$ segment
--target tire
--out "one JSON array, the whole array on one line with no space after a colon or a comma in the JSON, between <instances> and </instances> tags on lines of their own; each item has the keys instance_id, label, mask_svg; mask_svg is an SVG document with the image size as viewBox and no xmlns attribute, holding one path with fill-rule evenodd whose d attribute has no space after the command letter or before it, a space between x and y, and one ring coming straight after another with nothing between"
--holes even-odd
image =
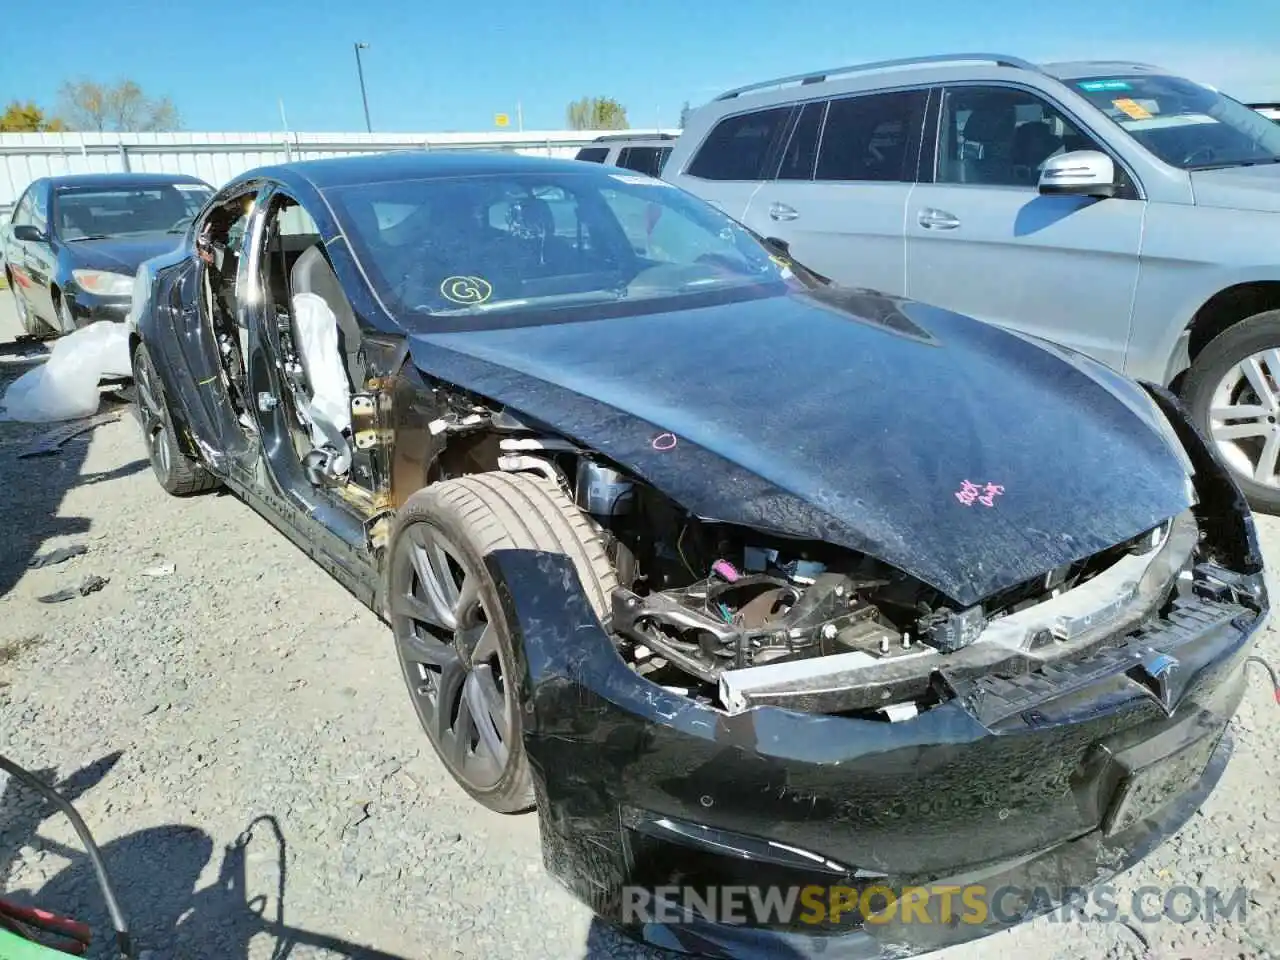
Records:
<instances>
[{"instance_id":1,"label":"tire","mask_svg":"<svg viewBox=\"0 0 1280 960\"><path fill-rule=\"evenodd\" d=\"M145 346L140 343L134 351L132 364L134 382L136 389L139 420L152 469L162 488L172 496L188 496L209 491L219 486L221 482L201 464L187 457L178 445L161 383Z\"/></svg>"},{"instance_id":2,"label":"tire","mask_svg":"<svg viewBox=\"0 0 1280 960\"><path fill-rule=\"evenodd\" d=\"M25 299L18 291L10 278L9 283L10 291L14 299L16 313L20 324L25 334L32 336L40 336L44 332L43 325L32 313Z\"/></svg>"},{"instance_id":3,"label":"tire","mask_svg":"<svg viewBox=\"0 0 1280 960\"><path fill-rule=\"evenodd\" d=\"M1224 401L1219 390L1225 391L1224 382L1239 364L1264 351L1280 348L1280 310L1271 310L1249 317L1215 337L1199 354L1189 370L1182 388L1182 394L1196 424L1217 456L1226 464L1255 511L1271 514L1280 513L1280 487L1259 482L1248 469L1247 455L1250 449L1260 452L1265 445L1265 437L1245 438L1244 442L1221 445L1215 434L1211 409ZM1275 369L1264 360L1261 365L1271 381L1280 386L1280 354L1276 354ZM1273 419L1256 418L1269 429L1274 425L1280 443L1280 409ZM1272 393L1280 400L1280 388Z\"/></svg>"},{"instance_id":4,"label":"tire","mask_svg":"<svg viewBox=\"0 0 1280 960\"><path fill-rule=\"evenodd\" d=\"M486 473L438 482L412 495L401 509L391 538L387 571L387 599L399 661L419 721L449 772L474 799L495 812L514 813L531 809L535 800L522 738L522 710L515 682L505 682L515 676L510 630L483 557L501 549L528 549L565 554L573 564L595 612L603 617L618 581L599 531L554 482L524 474ZM459 601L441 603L448 590L430 590L427 579L440 586L439 569L445 568ZM455 629L450 630L438 610L446 606L456 611ZM429 559L440 556L436 548L443 550L445 564Z\"/></svg>"}]
</instances>

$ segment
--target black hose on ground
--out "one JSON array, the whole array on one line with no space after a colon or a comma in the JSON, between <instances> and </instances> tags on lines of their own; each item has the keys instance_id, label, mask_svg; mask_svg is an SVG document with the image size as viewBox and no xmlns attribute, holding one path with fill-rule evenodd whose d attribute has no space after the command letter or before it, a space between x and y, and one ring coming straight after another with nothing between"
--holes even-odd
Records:
<instances>
[{"instance_id":1,"label":"black hose on ground","mask_svg":"<svg viewBox=\"0 0 1280 960\"><path fill-rule=\"evenodd\" d=\"M120 956L126 960L135 960L136 956L126 921L118 903L100 851L87 826L73 806L48 784L4 756L0 754L0 768L53 803L71 822L84 847L98 880L116 935L117 946Z\"/></svg>"},{"instance_id":2,"label":"black hose on ground","mask_svg":"<svg viewBox=\"0 0 1280 960\"><path fill-rule=\"evenodd\" d=\"M1268 674L1273 688L1273 695L1277 703L1280 704L1280 678L1278 678L1276 670L1266 661L1262 658L1257 656L1250 656L1246 658L1246 664L1251 663L1258 665Z\"/></svg>"}]
</instances>

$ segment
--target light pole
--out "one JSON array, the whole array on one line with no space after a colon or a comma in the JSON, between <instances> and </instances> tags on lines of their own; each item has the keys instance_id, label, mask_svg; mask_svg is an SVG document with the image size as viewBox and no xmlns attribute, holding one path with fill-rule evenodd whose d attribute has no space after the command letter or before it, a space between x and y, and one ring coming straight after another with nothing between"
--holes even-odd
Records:
<instances>
[{"instance_id":1,"label":"light pole","mask_svg":"<svg viewBox=\"0 0 1280 960\"><path fill-rule=\"evenodd\" d=\"M354 48L361 93L366 124L367 132L372 132L367 95L363 73L360 50L369 48L368 42L354 42Z\"/></svg>"}]
</instances>

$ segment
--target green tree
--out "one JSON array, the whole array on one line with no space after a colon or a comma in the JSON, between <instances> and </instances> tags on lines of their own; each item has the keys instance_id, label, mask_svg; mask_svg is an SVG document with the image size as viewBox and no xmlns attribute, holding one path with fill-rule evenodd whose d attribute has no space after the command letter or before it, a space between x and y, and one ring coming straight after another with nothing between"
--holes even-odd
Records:
<instances>
[{"instance_id":1,"label":"green tree","mask_svg":"<svg viewBox=\"0 0 1280 960\"><path fill-rule=\"evenodd\" d=\"M168 97L152 98L147 96L140 86L132 80L121 80L111 85L84 79L65 83L60 90L60 113L70 129L88 131L150 132L180 129L180 119L175 106Z\"/></svg>"},{"instance_id":2,"label":"green tree","mask_svg":"<svg viewBox=\"0 0 1280 960\"><path fill-rule=\"evenodd\" d=\"M21 102L13 99L0 114L0 132L57 132L66 129L65 124L57 117L49 118L39 106L32 101Z\"/></svg>"},{"instance_id":3,"label":"green tree","mask_svg":"<svg viewBox=\"0 0 1280 960\"><path fill-rule=\"evenodd\" d=\"M570 130L620 130L629 128L625 107L615 99L606 97L584 97L569 104L567 110L567 119Z\"/></svg>"}]
</instances>

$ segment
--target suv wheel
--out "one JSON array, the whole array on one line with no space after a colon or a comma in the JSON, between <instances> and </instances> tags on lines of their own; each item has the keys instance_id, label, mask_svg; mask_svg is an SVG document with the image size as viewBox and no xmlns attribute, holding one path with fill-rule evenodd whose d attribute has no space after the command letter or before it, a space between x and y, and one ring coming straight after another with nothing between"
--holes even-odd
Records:
<instances>
[{"instance_id":1,"label":"suv wheel","mask_svg":"<svg viewBox=\"0 0 1280 960\"><path fill-rule=\"evenodd\" d=\"M1189 370L1182 392L1195 420L1217 454L1231 470L1255 511L1280 514L1280 309L1254 315L1223 332L1206 346Z\"/></svg>"}]
</instances>

